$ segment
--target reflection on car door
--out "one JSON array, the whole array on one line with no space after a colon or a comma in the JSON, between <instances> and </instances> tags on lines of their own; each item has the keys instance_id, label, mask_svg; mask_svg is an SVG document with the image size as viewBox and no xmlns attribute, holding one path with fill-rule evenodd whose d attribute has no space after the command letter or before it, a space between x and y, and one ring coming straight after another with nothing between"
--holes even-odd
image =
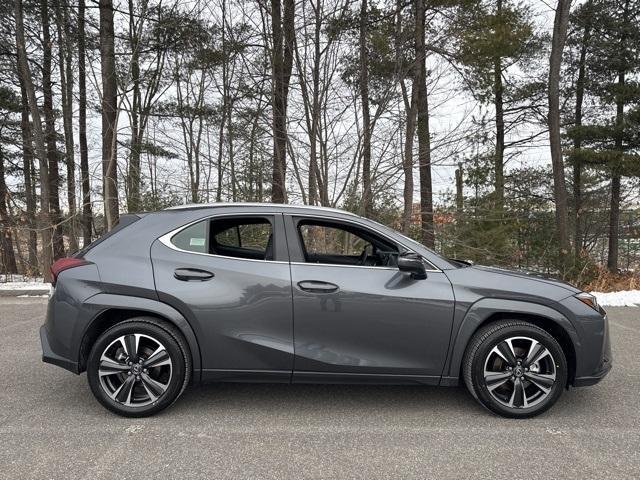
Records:
<instances>
[{"instance_id":1,"label":"reflection on car door","mask_svg":"<svg viewBox=\"0 0 640 480\"><path fill-rule=\"evenodd\" d=\"M295 354L294 381L343 381L346 374L349 381L381 380L379 376L389 376L390 380L399 381L405 375L405 380L434 384L438 382L445 360L451 330L454 304L452 286L445 275L436 269L429 271L427 280L415 280L393 266L385 266L381 257L367 263L368 255L362 254L365 259L362 266L319 263L323 258L334 262L337 257L330 254L346 253L345 263L350 263L357 252L353 251L340 240L331 240L340 244L335 248L339 252L307 252L299 226L317 224L349 228L352 234L362 228L361 235L366 239L359 244L376 243L376 233L345 221L285 215L287 238L290 250L293 293ZM378 249L384 248L390 240L379 237ZM366 245L369 250L376 250L376 246ZM350 245L358 245L358 241L350 241ZM306 262L310 257L315 263Z\"/></svg>"}]
</instances>

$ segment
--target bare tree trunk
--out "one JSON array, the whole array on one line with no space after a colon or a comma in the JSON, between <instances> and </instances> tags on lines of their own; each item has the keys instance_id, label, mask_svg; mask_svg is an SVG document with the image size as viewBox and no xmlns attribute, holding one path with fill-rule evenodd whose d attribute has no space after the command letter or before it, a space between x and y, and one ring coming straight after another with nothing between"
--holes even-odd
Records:
<instances>
[{"instance_id":1,"label":"bare tree trunk","mask_svg":"<svg viewBox=\"0 0 640 480\"><path fill-rule=\"evenodd\" d=\"M402 0L396 0L395 38L394 41L396 61L396 72L400 85L405 108L406 123L405 130L403 163L402 164L404 181L403 192L403 212L401 226L403 233L408 235L410 232L413 209L413 192L414 188L413 167L413 149L416 123L417 109L417 84L413 81L411 92L411 99L408 98L407 90L405 84L405 75L407 74L403 60L402 43ZM412 78L415 80L415 66L410 69Z\"/></svg>"},{"instance_id":2,"label":"bare tree trunk","mask_svg":"<svg viewBox=\"0 0 640 480\"><path fill-rule=\"evenodd\" d=\"M409 108L406 112L406 127L404 145L403 172L404 176L403 201L404 206L403 211L402 229L405 234L410 234L411 221L413 210L413 196L414 186L413 169L414 165L413 160L413 155L414 137L416 128L418 101L418 87L415 82L412 86L411 98Z\"/></svg>"},{"instance_id":3,"label":"bare tree trunk","mask_svg":"<svg viewBox=\"0 0 640 480\"><path fill-rule=\"evenodd\" d=\"M320 91L321 45L322 17L321 14L322 8L318 2L315 9L314 36L314 59L312 75L312 88L311 129L309 134L310 140L310 153L308 181L308 196L310 205L314 205L321 203L318 194L318 183L320 179L320 175L318 169L318 130L320 123L321 110L320 107Z\"/></svg>"},{"instance_id":4,"label":"bare tree trunk","mask_svg":"<svg viewBox=\"0 0 640 480\"><path fill-rule=\"evenodd\" d=\"M282 159L286 153L280 139L282 130L283 116L282 82L283 72L283 42L282 23L281 0L272 0L271 4L273 49L272 54L272 72L273 94L272 108L273 112L273 164L272 187L272 201L275 203L284 203L284 173L282 170Z\"/></svg>"},{"instance_id":5,"label":"bare tree trunk","mask_svg":"<svg viewBox=\"0 0 640 480\"><path fill-rule=\"evenodd\" d=\"M420 180L421 228L421 240L427 247L434 248L435 238L433 220L433 209L430 142L428 96L426 82L426 66L425 27L425 0L416 0L415 48L416 52L416 68L417 108L418 157Z\"/></svg>"},{"instance_id":6,"label":"bare tree trunk","mask_svg":"<svg viewBox=\"0 0 640 480\"><path fill-rule=\"evenodd\" d=\"M458 168L455 172L456 192L456 212L458 216L462 216L464 206L463 187L463 168L462 163L458 163Z\"/></svg>"},{"instance_id":7,"label":"bare tree trunk","mask_svg":"<svg viewBox=\"0 0 640 480\"><path fill-rule=\"evenodd\" d=\"M34 168L33 161L33 154L32 131L29 116L29 106L24 81L20 77L21 97L21 124L23 155L23 170L25 190L25 198L27 217L26 223L28 230L28 261L29 269L28 274L34 274L38 269L37 240L36 207L36 197L33 179Z\"/></svg>"},{"instance_id":8,"label":"bare tree trunk","mask_svg":"<svg viewBox=\"0 0 640 480\"><path fill-rule=\"evenodd\" d=\"M611 183L611 194L609 224L607 267L612 272L618 272L619 231L621 188L621 160L615 159L613 163ZM623 144L624 100L620 94L616 102L616 123L617 131L615 141L615 149L618 155L622 156ZM624 71L620 71L618 75L618 86L622 92L626 83Z\"/></svg>"},{"instance_id":9,"label":"bare tree trunk","mask_svg":"<svg viewBox=\"0 0 640 480\"><path fill-rule=\"evenodd\" d=\"M80 153L80 163L82 190L82 219L83 245L86 246L91 243L92 233L92 210L88 158L87 131L86 111L87 113L86 90L85 22L85 0L79 0L78 7L78 70L79 92L79 131Z\"/></svg>"},{"instance_id":10,"label":"bare tree trunk","mask_svg":"<svg viewBox=\"0 0 640 480\"><path fill-rule=\"evenodd\" d=\"M565 180L560 131L560 116L559 93L560 73L563 51L566 40L571 0L558 0L555 16L551 50L548 92L549 110L549 129L554 185L554 200L556 212L556 225L559 240L561 273L565 276L568 266L568 258L571 249L569 233L568 210L568 198Z\"/></svg>"},{"instance_id":11,"label":"bare tree trunk","mask_svg":"<svg viewBox=\"0 0 640 480\"><path fill-rule=\"evenodd\" d=\"M53 108L53 99L51 73L52 65L52 44L50 30L48 0L40 0L43 37L43 54L42 71L43 93L43 110L45 118L45 129L47 148L47 154L49 170L49 199L51 218L54 224L53 237L53 250L54 260L65 256L59 196L59 180L57 150L56 142L57 136L55 128L55 118Z\"/></svg>"},{"instance_id":12,"label":"bare tree trunk","mask_svg":"<svg viewBox=\"0 0 640 480\"><path fill-rule=\"evenodd\" d=\"M73 111L73 86L72 59L69 20L67 13L67 6L62 6L60 0L55 1L57 35L58 39L58 54L62 104L65 147L65 159L67 174L67 196L69 211L69 247L71 252L78 251L76 228L76 200L74 146L72 117ZM63 24L65 29L63 34Z\"/></svg>"},{"instance_id":13,"label":"bare tree trunk","mask_svg":"<svg viewBox=\"0 0 640 480\"><path fill-rule=\"evenodd\" d=\"M272 203L286 203L286 166L287 127L286 125L289 83L293 65L294 23L295 0L284 0L284 8L281 9L280 0L272 0L272 22L273 48L272 57L273 91L273 133L274 151L272 183Z\"/></svg>"},{"instance_id":14,"label":"bare tree trunk","mask_svg":"<svg viewBox=\"0 0 640 480\"><path fill-rule=\"evenodd\" d=\"M583 246L582 221L581 217L582 211L582 164L578 154L575 156L573 168L573 185L574 207L574 249L576 264L579 260ZM580 51L578 75L576 85L575 127L582 126L582 115L583 103L586 79L586 56L591 34L591 27L588 23L585 27L582 39ZM580 149L582 145L581 139L576 136L573 147L576 151Z\"/></svg>"},{"instance_id":15,"label":"bare tree trunk","mask_svg":"<svg viewBox=\"0 0 640 480\"><path fill-rule=\"evenodd\" d=\"M4 152L0 143L0 272L8 274L13 274L18 273L14 249L14 245L12 233L10 226L12 222L7 207L9 194L5 180L4 159Z\"/></svg>"},{"instance_id":16,"label":"bare tree trunk","mask_svg":"<svg viewBox=\"0 0 640 480\"><path fill-rule=\"evenodd\" d=\"M504 207L504 159L505 137L504 111L503 98L502 65L501 58L499 57L494 60L494 103L496 119L496 139L494 160L496 209L501 212ZM498 1L500 6L502 1Z\"/></svg>"},{"instance_id":17,"label":"bare tree trunk","mask_svg":"<svg viewBox=\"0 0 640 480\"><path fill-rule=\"evenodd\" d=\"M359 82L361 98L362 110L363 137L362 142L362 169L363 195L362 206L365 217L371 217L373 212L373 205L371 179L371 129L370 106L369 102L368 55L367 35L368 27L368 11L367 0L361 0L361 4L359 24L359 51L360 63Z\"/></svg>"},{"instance_id":18,"label":"bare tree trunk","mask_svg":"<svg viewBox=\"0 0 640 480\"><path fill-rule=\"evenodd\" d=\"M41 219L43 274L45 281L51 281L49 267L52 261L52 226L49 211L49 182L47 158L47 153L44 140L44 134L39 110L36 101L36 95L32 80L31 73L27 59L24 32L22 0L15 0L16 40L19 75L24 83L33 122L33 130L40 170L41 190Z\"/></svg>"},{"instance_id":19,"label":"bare tree trunk","mask_svg":"<svg viewBox=\"0 0 640 480\"><path fill-rule=\"evenodd\" d=\"M221 119L219 124L218 141L217 168L217 188L216 199L219 203L222 199L222 195L224 172L223 157L224 159L225 129L227 121L227 111L229 108L229 91L228 66L229 56L227 51L226 30L226 20L227 4L226 0L222 0L221 5L222 26L221 35L221 45L224 58L222 62L222 87L223 99Z\"/></svg>"},{"instance_id":20,"label":"bare tree trunk","mask_svg":"<svg viewBox=\"0 0 640 480\"><path fill-rule=\"evenodd\" d=\"M119 207L117 177L116 129L117 115L117 83L115 61L114 28L113 17L113 0L99 0L100 18L100 45L102 88L103 92L102 99L102 156L105 217L107 231L111 230L117 224L119 217Z\"/></svg>"},{"instance_id":21,"label":"bare tree trunk","mask_svg":"<svg viewBox=\"0 0 640 480\"><path fill-rule=\"evenodd\" d=\"M131 148L129 158L127 181L127 208L129 212L135 212L141 210L141 198L140 194L141 180L141 170L140 166L142 141L140 137L139 111L141 103L140 74L139 49L139 41L135 19L134 4L133 0L128 0L129 16L129 40L131 51L131 71L133 87L132 95L131 120Z\"/></svg>"},{"instance_id":22,"label":"bare tree trunk","mask_svg":"<svg viewBox=\"0 0 640 480\"><path fill-rule=\"evenodd\" d=\"M616 94L616 122L615 151L619 157L612 161L611 197L607 265L611 272L618 272L619 229L621 190L621 175L624 137L624 116L625 98L622 93ZM624 92L626 87L626 72L623 67L618 72L618 92ZM626 0L624 4L623 17L624 26L629 26L629 8L630 0ZM627 40L625 31L622 32L621 45L623 45Z\"/></svg>"}]
</instances>

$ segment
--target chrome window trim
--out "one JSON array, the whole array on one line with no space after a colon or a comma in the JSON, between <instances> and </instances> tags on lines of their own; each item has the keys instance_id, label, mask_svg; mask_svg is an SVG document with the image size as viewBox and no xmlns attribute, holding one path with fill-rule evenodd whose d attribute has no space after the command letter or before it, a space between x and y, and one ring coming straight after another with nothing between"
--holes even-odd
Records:
<instances>
[{"instance_id":1,"label":"chrome window trim","mask_svg":"<svg viewBox=\"0 0 640 480\"><path fill-rule=\"evenodd\" d=\"M241 261L282 264L289 264L289 261L264 260L243 258L200 252L185 250L178 247L170 241L172 238L183 230L202 221L207 221L214 218L246 216L253 217L266 217L278 215L278 213L266 213L262 214L250 213L223 213L206 216L198 219L177 228L159 237L157 240L170 249L184 253L203 256L230 259Z\"/></svg>"},{"instance_id":2,"label":"chrome window trim","mask_svg":"<svg viewBox=\"0 0 640 480\"><path fill-rule=\"evenodd\" d=\"M407 251L417 254L414 250L408 247L404 244L392 238L387 235L372 228L367 225L350 219L346 219L312 214L304 214L286 213L282 215L288 215L292 217L315 218L326 220L337 223L344 222L362 228L374 231L376 235L382 237L396 245L400 245ZM291 264L302 265L333 266L355 268L398 270L398 268L369 266L353 265L347 265L323 263L295 262L290 262ZM438 268L429 261L419 254L422 261L433 268L426 268L425 271L433 273L437 272L442 273L442 270Z\"/></svg>"},{"instance_id":3,"label":"chrome window trim","mask_svg":"<svg viewBox=\"0 0 640 480\"><path fill-rule=\"evenodd\" d=\"M243 216L254 217L266 217L278 215L287 215L294 217L314 218L331 221L336 223L345 222L361 228L375 231L376 235L380 236L388 240L397 245L401 246L409 252L417 253L412 249L385 234L373 229L365 224L349 219L310 214L282 213L277 213L266 212L262 214L253 212L241 213L222 213L205 216L177 228L159 237L158 240L164 245L173 250L189 254L252 262L298 265L307 265L331 267L362 268L366 269L387 270L399 271L399 268L356 265L349 265L322 263L294 262L286 261L249 259L208 253L190 251L182 249L176 246L171 242L171 238L183 230L199 222L218 218ZM420 255L424 263L434 268L426 268L426 273L442 273L442 270L437 267Z\"/></svg>"}]
</instances>

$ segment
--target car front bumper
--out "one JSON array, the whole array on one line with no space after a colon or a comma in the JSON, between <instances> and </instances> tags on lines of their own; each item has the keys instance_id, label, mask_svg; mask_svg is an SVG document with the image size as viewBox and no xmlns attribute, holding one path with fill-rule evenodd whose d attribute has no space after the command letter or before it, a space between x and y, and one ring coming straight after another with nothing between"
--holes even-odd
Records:
<instances>
[{"instance_id":1,"label":"car front bumper","mask_svg":"<svg viewBox=\"0 0 640 480\"><path fill-rule=\"evenodd\" d=\"M578 387L590 386L598 383L609 373L613 365L613 361L609 331L609 324L606 312L599 306L599 312L602 316L603 320L603 332L602 345L599 364L595 369L594 372L584 376L578 376L574 379L573 386Z\"/></svg>"},{"instance_id":2,"label":"car front bumper","mask_svg":"<svg viewBox=\"0 0 640 480\"><path fill-rule=\"evenodd\" d=\"M612 368L612 363L610 358L604 357L603 364L601 369L593 375L574 378L573 387L581 387L590 386L594 385L598 383L609 373Z\"/></svg>"}]
</instances>

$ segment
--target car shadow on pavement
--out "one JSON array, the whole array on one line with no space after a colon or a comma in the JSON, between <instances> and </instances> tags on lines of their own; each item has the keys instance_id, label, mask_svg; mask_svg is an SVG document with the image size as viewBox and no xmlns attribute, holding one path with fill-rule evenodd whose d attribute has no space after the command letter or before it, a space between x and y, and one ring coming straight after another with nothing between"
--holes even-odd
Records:
<instances>
[{"instance_id":1,"label":"car shadow on pavement","mask_svg":"<svg viewBox=\"0 0 640 480\"><path fill-rule=\"evenodd\" d=\"M316 412L338 412L357 408L362 412L367 411L378 413L388 410L397 413L399 407L406 410L418 408L422 409L427 405L432 408L450 411L476 409L482 411L464 387L442 388L423 386L356 385L259 384L220 383L189 387L172 409L184 410L189 409L207 410L236 409L250 410L255 408L271 412L306 409Z\"/></svg>"},{"instance_id":2,"label":"car shadow on pavement","mask_svg":"<svg viewBox=\"0 0 640 480\"><path fill-rule=\"evenodd\" d=\"M193 417L214 417L231 422L240 421L262 421L267 416L272 419L290 419L293 414L297 422L303 419L323 421L329 419L337 421L355 416L362 418L375 418L392 421L400 417L416 419L427 415L431 418L466 418L474 420L498 418L478 404L464 386L449 387L377 385L345 385L210 383L202 385L189 386L175 404L154 417L182 419ZM65 376L53 400L51 408L62 411L73 409L91 417L101 411L110 416L94 399L86 383L86 376ZM572 389L564 392L559 401L544 417L566 418L583 417L594 408L607 408L605 395L598 395L600 388Z\"/></svg>"}]
</instances>

